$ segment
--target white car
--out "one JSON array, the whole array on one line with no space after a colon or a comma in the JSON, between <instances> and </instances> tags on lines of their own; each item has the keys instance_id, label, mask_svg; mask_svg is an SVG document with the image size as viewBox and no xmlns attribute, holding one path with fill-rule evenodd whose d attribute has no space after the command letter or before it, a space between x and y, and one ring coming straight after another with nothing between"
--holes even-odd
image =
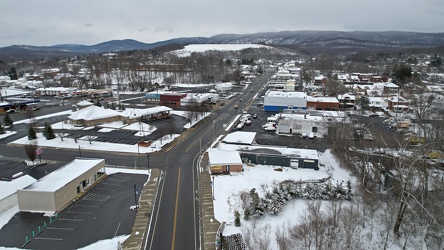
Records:
<instances>
[{"instance_id":1,"label":"white car","mask_svg":"<svg viewBox=\"0 0 444 250\"><path fill-rule=\"evenodd\" d=\"M265 129L263 130L268 131L274 131L277 129L273 126L267 126L263 128Z\"/></svg>"},{"instance_id":2,"label":"white car","mask_svg":"<svg viewBox=\"0 0 444 250\"><path fill-rule=\"evenodd\" d=\"M307 136L307 134L306 133L302 133L301 136L302 138L306 138Z\"/></svg>"},{"instance_id":3,"label":"white car","mask_svg":"<svg viewBox=\"0 0 444 250\"><path fill-rule=\"evenodd\" d=\"M313 132L310 132L308 136L309 139L313 139L315 137Z\"/></svg>"}]
</instances>

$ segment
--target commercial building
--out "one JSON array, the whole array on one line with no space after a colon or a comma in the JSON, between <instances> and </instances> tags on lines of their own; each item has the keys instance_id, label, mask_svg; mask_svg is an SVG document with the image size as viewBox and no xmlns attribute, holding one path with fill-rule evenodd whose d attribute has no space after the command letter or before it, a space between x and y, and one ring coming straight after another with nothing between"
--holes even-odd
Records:
<instances>
[{"instance_id":1,"label":"commercial building","mask_svg":"<svg viewBox=\"0 0 444 250\"><path fill-rule=\"evenodd\" d=\"M242 165L242 161L239 155L239 152L231 150L221 150L212 148L208 150L209 162L211 173L222 173L237 172L241 172L243 168Z\"/></svg>"},{"instance_id":2,"label":"commercial building","mask_svg":"<svg viewBox=\"0 0 444 250\"><path fill-rule=\"evenodd\" d=\"M304 110L307 108L307 96L305 92L284 92L280 91L268 90L264 97L264 111L275 111L279 112L285 109Z\"/></svg>"},{"instance_id":3,"label":"commercial building","mask_svg":"<svg viewBox=\"0 0 444 250\"><path fill-rule=\"evenodd\" d=\"M75 198L80 196L86 191L95 183L105 177L105 159L77 158L75 160L47 175L31 185L23 189L17 191L18 204L20 212L21 211L51 213L59 212L69 205Z\"/></svg>"}]
</instances>

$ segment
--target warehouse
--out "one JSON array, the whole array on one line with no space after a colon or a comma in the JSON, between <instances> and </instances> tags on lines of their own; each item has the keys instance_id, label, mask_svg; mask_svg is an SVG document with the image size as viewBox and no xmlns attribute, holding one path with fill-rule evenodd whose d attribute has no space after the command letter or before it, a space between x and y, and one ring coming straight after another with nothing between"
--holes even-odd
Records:
<instances>
[{"instance_id":1,"label":"warehouse","mask_svg":"<svg viewBox=\"0 0 444 250\"><path fill-rule=\"evenodd\" d=\"M75 160L47 175L31 185L23 189L17 191L17 195L19 208L20 211L35 212L52 213L59 212L64 209L67 205L85 192L94 184L105 176L104 172L105 163L105 159L76 158Z\"/></svg>"},{"instance_id":2,"label":"warehouse","mask_svg":"<svg viewBox=\"0 0 444 250\"><path fill-rule=\"evenodd\" d=\"M221 143L218 148L222 151L232 151L237 150L243 163L261 165L269 165L283 167L290 167L295 169L304 168L319 170L319 158L317 150L292 148L277 146L253 145L249 146L241 145L237 145Z\"/></svg>"},{"instance_id":3,"label":"warehouse","mask_svg":"<svg viewBox=\"0 0 444 250\"><path fill-rule=\"evenodd\" d=\"M295 110L305 110L307 107L307 96L305 92L288 92L269 90L264 97L264 111L281 111L286 109Z\"/></svg>"}]
</instances>

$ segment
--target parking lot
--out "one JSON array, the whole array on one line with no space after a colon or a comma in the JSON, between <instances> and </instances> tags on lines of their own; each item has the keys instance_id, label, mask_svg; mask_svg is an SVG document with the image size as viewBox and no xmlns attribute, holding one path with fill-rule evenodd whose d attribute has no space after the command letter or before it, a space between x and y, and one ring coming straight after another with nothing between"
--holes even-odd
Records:
<instances>
[{"instance_id":1,"label":"parking lot","mask_svg":"<svg viewBox=\"0 0 444 250\"><path fill-rule=\"evenodd\" d=\"M81 198L59 214L57 219L44 216L40 213L18 212L0 231L0 245L7 247L15 247L20 248L25 244L27 236L30 241L24 248L37 249L77 249L91 244L100 240L112 238L119 235L126 235L131 233L133 223L135 218L136 212L129 208L135 204L134 184L141 190L147 179L147 175L118 173L109 176L104 180L86 193ZM31 237L34 230L35 237ZM41 231L37 236L40 227Z\"/></svg>"}]
</instances>

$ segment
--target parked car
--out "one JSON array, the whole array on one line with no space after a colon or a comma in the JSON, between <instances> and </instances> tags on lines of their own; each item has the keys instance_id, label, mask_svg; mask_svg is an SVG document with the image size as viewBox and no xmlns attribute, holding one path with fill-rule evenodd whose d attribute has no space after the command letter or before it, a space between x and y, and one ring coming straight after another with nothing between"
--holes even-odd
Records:
<instances>
[{"instance_id":1,"label":"parked car","mask_svg":"<svg viewBox=\"0 0 444 250\"><path fill-rule=\"evenodd\" d=\"M302 138L306 138L307 136L307 134L306 133L302 133L301 136Z\"/></svg>"},{"instance_id":2,"label":"parked car","mask_svg":"<svg viewBox=\"0 0 444 250\"><path fill-rule=\"evenodd\" d=\"M238 108L237 104L235 107L234 105L234 109L238 109Z\"/></svg>"},{"instance_id":3,"label":"parked car","mask_svg":"<svg viewBox=\"0 0 444 250\"><path fill-rule=\"evenodd\" d=\"M313 132L310 132L308 136L309 139L313 139L315 137Z\"/></svg>"},{"instance_id":4,"label":"parked car","mask_svg":"<svg viewBox=\"0 0 444 250\"><path fill-rule=\"evenodd\" d=\"M267 126L263 128L265 129L263 130L268 131L274 131L277 129L273 126Z\"/></svg>"},{"instance_id":5,"label":"parked car","mask_svg":"<svg viewBox=\"0 0 444 250\"><path fill-rule=\"evenodd\" d=\"M251 120L246 120L245 123L245 125L251 125L252 121L251 123Z\"/></svg>"}]
</instances>

